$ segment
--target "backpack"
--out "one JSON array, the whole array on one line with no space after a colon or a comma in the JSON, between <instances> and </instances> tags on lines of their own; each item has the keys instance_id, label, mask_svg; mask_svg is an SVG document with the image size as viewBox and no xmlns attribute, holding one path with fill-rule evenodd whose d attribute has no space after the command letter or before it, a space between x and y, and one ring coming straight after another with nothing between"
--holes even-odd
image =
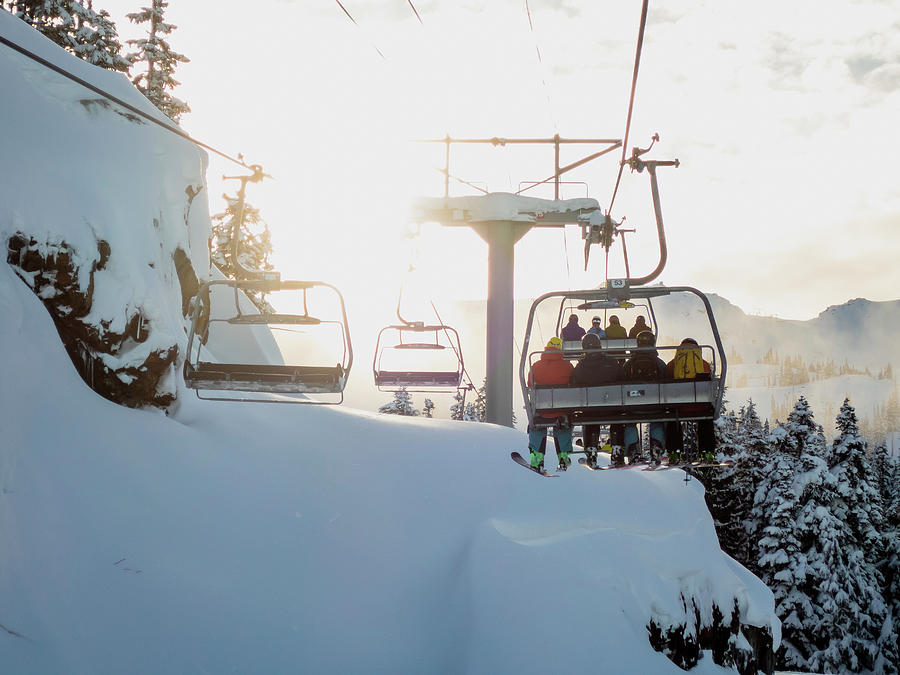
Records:
<instances>
[{"instance_id":1,"label":"backpack","mask_svg":"<svg viewBox=\"0 0 900 675\"><path fill-rule=\"evenodd\" d=\"M626 363L626 374L628 380L639 381L657 381L660 377L657 357L648 353L636 355Z\"/></svg>"},{"instance_id":2,"label":"backpack","mask_svg":"<svg viewBox=\"0 0 900 675\"><path fill-rule=\"evenodd\" d=\"M698 348L690 348L688 349L679 349L676 354L673 365L673 375L675 379L694 379L705 372L704 363Z\"/></svg>"}]
</instances>

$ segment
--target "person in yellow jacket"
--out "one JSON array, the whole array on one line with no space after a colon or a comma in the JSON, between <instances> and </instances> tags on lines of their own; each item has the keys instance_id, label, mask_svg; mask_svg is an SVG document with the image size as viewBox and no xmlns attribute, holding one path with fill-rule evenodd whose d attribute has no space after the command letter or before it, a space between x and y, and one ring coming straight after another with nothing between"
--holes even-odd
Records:
<instances>
[{"instance_id":1,"label":"person in yellow jacket","mask_svg":"<svg viewBox=\"0 0 900 675\"><path fill-rule=\"evenodd\" d=\"M702 358L701 349L695 339L689 337L683 339L676 351L675 357L667 365L668 374L671 379L698 379L705 373L711 373L710 364Z\"/></svg>"},{"instance_id":2,"label":"person in yellow jacket","mask_svg":"<svg viewBox=\"0 0 900 675\"><path fill-rule=\"evenodd\" d=\"M695 339L688 337L683 339L676 351L675 357L667 365L667 374L670 379L681 380L709 379L711 371L710 363L703 359L701 349ZM707 461L715 460L715 440L714 425L712 420L702 420L696 422L697 442L700 459ZM669 452L670 463L681 458L683 451L683 436L680 422L669 422L666 426L666 446Z\"/></svg>"},{"instance_id":3,"label":"person in yellow jacket","mask_svg":"<svg viewBox=\"0 0 900 675\"><path fill-rule=\"evenodd\" d=\"M615 315L610 315L609 320L609 325L605 330L606 334L606 338L613 339L623 339L627 337L627 331L620 323L619 318Z\"/></svg>"}]
</instances>

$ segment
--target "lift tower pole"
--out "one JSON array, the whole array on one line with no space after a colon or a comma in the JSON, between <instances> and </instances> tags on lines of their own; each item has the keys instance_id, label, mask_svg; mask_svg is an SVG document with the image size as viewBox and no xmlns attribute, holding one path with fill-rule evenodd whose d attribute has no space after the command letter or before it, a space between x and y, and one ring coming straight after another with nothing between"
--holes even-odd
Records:
<instances>
[{"instance_id":1,"label":"lift tower pole","mask_svg":"<svg viewBox=\"0 0 900 675\"><path fill-rule=\"evenodd\" d=\"M471 226L488 245L488 286L486 352L486 421L512 427L514 367L514 245L533 227L563 227L567 224L585 224L592 214L600 213L599 203L591 198L559 200L560 176L622 146L620 139L566 139L556 135L548 139L510 139L497 137L488 139L453 139L448 137L421 142L445 144L444 198L423 198L418 201L415 211L416 222L438 222L444 226ZM529 182L515 194L499 192L491 193L450 173L450 149L452 144L489 144L496 147L517 144L554 144L554 175L539 181ZM562 167L559 163L562 144L599 144L607 147ZM477 196L449 197L450 178L483 193ZM551 183L554 188L554 200L549 200L523 196L523 192Z\"/></svg>"},{"instance_id":2,"label":"lift tower pole","mask_svg":"<svg viewBox=\"0 0 900 675\"><path fill-rule=\"evenodd\" d=\"M419 222L437 222L446 226L470 226L487 242L489 251L486 352L486 421L506 426L513 426L514 338L513 320L514 284L514 244L533 227L563 227L567 224L585 224L592 214L601 212L595 199L546 200L505 193L489 193L481 196L442 198L423 198L418 200L416 214Z\"/></svg>"}]
</instances>

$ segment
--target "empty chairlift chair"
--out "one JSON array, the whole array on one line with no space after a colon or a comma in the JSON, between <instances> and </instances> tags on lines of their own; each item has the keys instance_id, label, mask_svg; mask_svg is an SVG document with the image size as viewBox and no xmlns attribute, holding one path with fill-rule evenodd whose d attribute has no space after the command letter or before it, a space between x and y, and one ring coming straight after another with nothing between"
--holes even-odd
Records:
<instances>
[{"instance_id":1,"label":"empty chairlift chair","mask_svg":"<svg viewBox=\"0 0 900 675\"><path fill-rule=\"evenodd\" d=\"M239 281L227 279L210 281L202 285L192 304L191 329L183 372L186 385L194 390L199 398L216 400L300 403L340 403L352 363L352 348L343 297L333 285L315 281ZM328 305L314 315L309 310L311 292L316 295L316 304ZM264 300L250 301L249 293L267 294ZM277 300L282 301L275 307L268 302Z\"/></svg>"},{"instance_id":2,"label":"empty chairlift chair","mask_svg":"<svg viewBox=\"0 0 900 675\"><path fill-rule=\"evenodd\" d=\"M409 391L443 393L453 392L461 388L464 372L464 365L458 332L453 328L442 324L430 325L419 322L408 322L401 325L393 325L383 328L378 335L373 363L374 382L379 390L391 392L403 389Z\"/></svg>"}]
</instances>

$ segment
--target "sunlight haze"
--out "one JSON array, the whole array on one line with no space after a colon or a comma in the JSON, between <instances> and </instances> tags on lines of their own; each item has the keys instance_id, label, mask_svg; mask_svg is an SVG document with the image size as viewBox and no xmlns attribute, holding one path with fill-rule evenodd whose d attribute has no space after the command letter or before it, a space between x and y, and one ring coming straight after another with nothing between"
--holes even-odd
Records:
<instances>
[{"instance_id":1,"label":"sunlight haze","mask_svg":"<svg viewBox=\"0 0 900 675\"><path fill-rule=\"evenodd\" d=\"M260 165L276 179L248 189L248 199L272 227L276 264L286 278L321 278L335 283L377 322L393 313L399 285L414 263L435 302L485 297L487 246L470 230L422 226L421 237L409 239L409 204L417 196L442 194L443 146L411 144L414 139L453 137L622 138L635 53L641 3L525 1L414 2L421 25L406 0L170 2L166 19L178 26L169 39L173 48L189 57L174 74L183 83L174 93L192 105L181 126L210 146ZM647 157L679 159L682 167L659 169L661 196L670 256L662 281L719 293L748 312L807 320L830 306L860 296L875 300L895 299L900 272L895 264L900 189L892 163L900 142L894 126L900 109L900 2L812 3L690 1L650 4L628 147L645 146L656 131L662 138ZM517 245L516 296L532 297L549 290L596 285L605 279L602 251L595 249L585 272L579 230L533 230ZM520 181L542 180L554 172L552 146L453 148L454 173L493 191L517 191ZM625 172L612 215L638 231L627 239L633 275L656 266L656 243L648 176ZM607 209L616 177L619 149L571 173L566 179L587 182L587 193ZM223 207L221 175L239 169L214 155L209 166L210 212ZM124 16L137 6L122 0L100 2L116 20L123 40L137 35ZM587 145L563 148L562 165L596 151ZM613 248L611 276L621 274L620 248ZM584 197L585 186L566 187Z\"/></svg>"}]
</instances>

